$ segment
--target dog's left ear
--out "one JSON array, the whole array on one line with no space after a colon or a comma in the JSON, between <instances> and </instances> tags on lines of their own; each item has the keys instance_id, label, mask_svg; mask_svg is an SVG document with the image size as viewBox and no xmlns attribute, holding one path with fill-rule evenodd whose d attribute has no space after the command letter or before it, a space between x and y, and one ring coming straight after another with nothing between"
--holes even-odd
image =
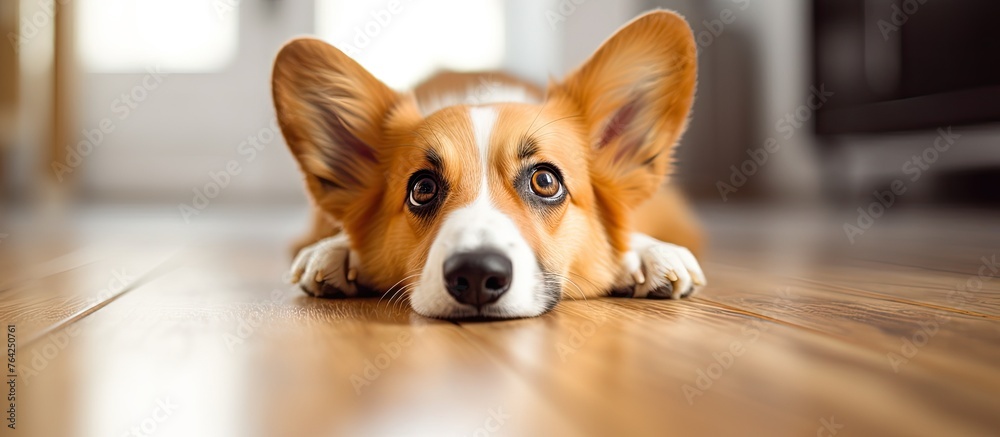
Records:
<instances>
[{"instance_id":1,"label":"dog's left ear","mask_svg":"<svg viewBox=\"0 0 1000 437\"><path fill-rule=\"evenodd\" d=\"M598 49L584 65L569 75L563 83L552 85L549 98L567 98L576 104L586 123L592 148L591 173L595 186L613 187L616 201L627 207L634 207L651 196L670 170L673 147L685 129L695 90L697 57L695 42L689 26L683 18L672 12L654 11L638 17L618 31Z\"/></svg>"}]
</instances>

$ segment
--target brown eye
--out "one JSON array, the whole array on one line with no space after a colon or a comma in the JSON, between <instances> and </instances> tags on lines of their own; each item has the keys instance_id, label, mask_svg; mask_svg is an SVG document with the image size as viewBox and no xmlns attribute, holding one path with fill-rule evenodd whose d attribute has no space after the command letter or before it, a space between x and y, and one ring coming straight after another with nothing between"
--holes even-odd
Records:
<instances>
[{"instance_id":1,"label":"brown eye","mask_svg":"<svg viewBox=\"0 0 1000 437\"><path fill-rule=\"evenodd\" d=\"M437 196L438 190L438 185L434 178L426 176L417 180L412 186L409 196L409 201L412 206L422 206L432 201Z\"/></svg>"},{"instance_id":2,"label":"brown eye","mask_svg":"<svg viewBox=\"0 0 1000 437\"><path fill-rule=\"evenodd\" d=\"M532 174L530 182L531 190L537 195L544 198L554 198L562 193L562 187L557 177L551 170L544 168L539 168Z\"/></svg>"}]
</instances>

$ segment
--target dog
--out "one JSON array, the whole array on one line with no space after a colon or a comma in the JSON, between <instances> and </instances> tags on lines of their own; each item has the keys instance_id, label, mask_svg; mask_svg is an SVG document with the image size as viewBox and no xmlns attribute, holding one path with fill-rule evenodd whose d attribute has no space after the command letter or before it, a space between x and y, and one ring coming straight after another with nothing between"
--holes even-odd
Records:
<instances>
[{"instance_id":1,"label":"dog","mask_svg":"<svg viewBox=\"0 0 1000 437\"><path fill-rule=\"evenodd\" d=\"M617 31L584 64L560 81L551 81L545 92L503 74L442 74L406 93L390 89L336 47L308 37L288 42L277 55L272 77L273 97L282 134L302 171L314 211L312 229L299 245L288 279L313 296L344 297L386 294L406 296L416 314L444 319L534 317L551 310L563 297L681 298L703 287L707 281L692 250L701 245L700 229L678 191L662 186L673 168L673 149L687 125L696 83L696 45L689 25L676 13L660 10L641 15Z\"/></svg>"}]
</instances>

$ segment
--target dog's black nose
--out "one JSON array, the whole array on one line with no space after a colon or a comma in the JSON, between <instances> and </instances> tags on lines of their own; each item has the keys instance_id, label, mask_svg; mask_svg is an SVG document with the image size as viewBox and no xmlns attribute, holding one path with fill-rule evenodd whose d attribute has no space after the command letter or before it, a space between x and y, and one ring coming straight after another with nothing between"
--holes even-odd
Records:
<instances>
[{"instance_id":1,"label":"dog's black nose","mask_svg":"<svg viewBox=\"0 0 1000 437\"><path fill-rule=\"evenodd\" d=\"M497 301L502 294L508 290L512 277L512 264L509 258L498 251L485 250L459 253L451 256L445 260L443 267L444 278L448 292L459 302L479 307Z\"/></svg>"}]
</instances>

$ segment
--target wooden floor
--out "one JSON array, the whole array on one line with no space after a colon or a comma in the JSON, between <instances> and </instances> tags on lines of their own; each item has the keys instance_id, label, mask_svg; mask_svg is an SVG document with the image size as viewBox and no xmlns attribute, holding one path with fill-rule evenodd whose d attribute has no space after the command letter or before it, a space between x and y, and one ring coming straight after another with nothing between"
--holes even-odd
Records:
<instances>
[{"instance_id":1,"label":"wooden floor","mask_svg":"<svg viewBox=\"0 0 1000 437\"><path fill-rule=\"evenodd\" d=\"M487 323L457 323L423 318L409 311L405 301L313 299L283 284L288 236L299 220L250 216L201 228L204 237L182 240L166 232L104 226L102 238L71 240L42 249L14 230L0 245L0 324L17 326L17 431L3 428L2 435L51 436L111 436L128 435L187 436L748 435L988 436L1000 434L1000 280L996 280L1000 247L1000 216L979 212L892 211L850 245L842 228L850 213L751 210L715 207L703 211L713 244L702 262L711 284L699 296L679 301L600 299L564 302L541 318ZM242 231L238 223L256 220L262 225Z\"/></svg>"}]
</instances>

